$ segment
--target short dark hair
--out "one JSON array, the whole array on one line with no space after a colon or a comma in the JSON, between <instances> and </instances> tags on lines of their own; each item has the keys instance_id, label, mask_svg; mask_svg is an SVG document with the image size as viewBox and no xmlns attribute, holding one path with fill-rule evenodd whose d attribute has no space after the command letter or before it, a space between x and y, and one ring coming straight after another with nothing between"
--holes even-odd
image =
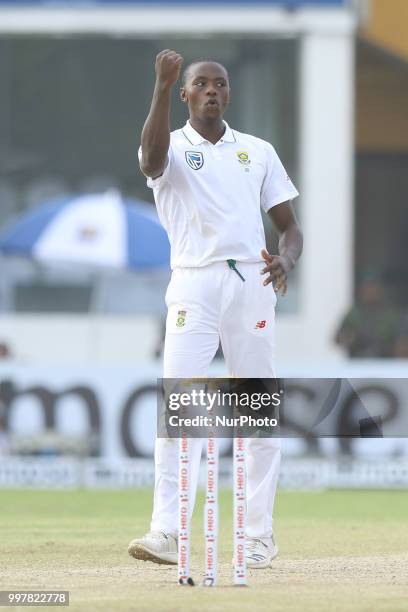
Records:
<instances>
[{"instance_id":1,"label":"short dark hair","mask_svg":"<svg viewBox=\"0 0 408 612\"><path fill-rule=\"evenodd\" d=\"M228 75L228 72L224 65L222 64L218 61L214 59L210 58L204 58L202 59L195 60L187 65L184 69L182 73L181 81L181 85L184 87L186 83L189 73L192 67L198 64L205 63L212 63L217 64L225 69Z\"/></svg>"}]
</instances>

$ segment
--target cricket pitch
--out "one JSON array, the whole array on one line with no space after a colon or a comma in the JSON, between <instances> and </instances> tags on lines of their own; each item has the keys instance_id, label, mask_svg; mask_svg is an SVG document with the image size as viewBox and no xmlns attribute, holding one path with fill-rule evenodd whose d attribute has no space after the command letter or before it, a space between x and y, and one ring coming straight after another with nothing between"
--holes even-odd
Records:
<instances>
[{"instance_id":1,"label":"cricket pitch","mask_svg":"<svg viewBox=\"0 0 408 612\"><path fill-rule=\"evenodd\" d=\"M1 491L0 517L1 551L0 586L1 590L58 589L70 591L70 610L81 612L126 612L231 611L362 612L403 611L408 610L408 493L404 491L354 491L280 492L276 498L275 533L281 551L271 569L248 571L249 589L238 589L232 585L232 500L230 491L221 491L220 500L219 587L212 589L177 586L177 568L133 560L127 553L128 541L148 531L152 499L151 490L103 491L9 491ZM197 584L201 579L204 565L203 498L200 494L193 521L191 572ZM8 606L4 610L17 610Z\"/></svg>"}]
</instances>

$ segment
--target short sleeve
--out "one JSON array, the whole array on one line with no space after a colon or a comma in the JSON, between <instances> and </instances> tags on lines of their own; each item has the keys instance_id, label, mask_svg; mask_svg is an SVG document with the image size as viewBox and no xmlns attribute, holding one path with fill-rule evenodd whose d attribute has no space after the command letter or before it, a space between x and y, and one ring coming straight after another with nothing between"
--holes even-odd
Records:
<instances>
[{"instance_id":1,"label":"short sleeve","mask_svg":"<svg viewBox=\"0 0 408 612\"><path fill-rule=\"evenodd\" d=\"M275 150L268 142L266 151L267 157L267 170L261 190L261 203L262 209L266 212L276 205L295 198L300 195L293 184Z\"/></svg>"},{"instance_id":2,"label":"short sleeve","mask_svg":"<svg viewBox=\"0 0 408 612\"><path fill-rule=\"evenodd\" d=\"M171 145L169 149L165 168L162 174L156 178L146 177L147 181L147 186L153 189L154 188L159 186L163 183L169 178L171 170L172 162L172 158ZM139 166L142 158L142 148L140 145L138 152Z\"/></svg>"}]
</instances>

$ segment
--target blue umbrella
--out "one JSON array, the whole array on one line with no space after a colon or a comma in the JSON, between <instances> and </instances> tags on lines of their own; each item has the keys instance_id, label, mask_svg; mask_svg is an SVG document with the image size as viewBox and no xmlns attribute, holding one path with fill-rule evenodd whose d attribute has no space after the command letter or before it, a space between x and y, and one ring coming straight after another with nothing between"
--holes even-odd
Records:
<instances>
[{"instance_id":1,"label":"blue umbrella","mask_svg":"<svg viewBox=\"0 0 408 612\"><path fill-rule=\"evenodd\" d=\"M160 224L155 209L150 205L143 202L123 199L118 192L110 191L104 194L92 194L62 199L46 203L25 214L10 227L0 234L0 253L27 256L40 261L86 264L104 267L137 270L169 267L170 255L170 247L166 232Z\"/></svg>"}]
</instances>

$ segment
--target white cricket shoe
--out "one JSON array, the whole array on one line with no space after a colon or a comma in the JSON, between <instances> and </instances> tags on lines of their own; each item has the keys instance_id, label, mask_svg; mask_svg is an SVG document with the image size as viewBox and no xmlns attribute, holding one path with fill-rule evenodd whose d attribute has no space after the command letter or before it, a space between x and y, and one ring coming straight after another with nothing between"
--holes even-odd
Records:
<instances>
[{"instance_id":1,"label":"white cricket shoe","mask_svg":"<svg viewBox=\"0 0 408 612\"><path fill-rule=\"evenodd\" d=\"M135 539L129 543L128 553L136 559L153 562L159 564L178 565L178 551L177 538L164 532L150 532L140 539Z\"/></svg>"},{"instance_id":2,"label":"white cricket shoe","mask_svg":"<svg viewBox=\"0 0 408 612\"><path fill-rule=\"evenodd\" d=\"M253 538L247 537L245 546L246 552L246 564L249 569L264 569L270 567L273 559L278 555L278 547L275 543L273 537L269 538Z\"/></svg>"}]
</instances>

